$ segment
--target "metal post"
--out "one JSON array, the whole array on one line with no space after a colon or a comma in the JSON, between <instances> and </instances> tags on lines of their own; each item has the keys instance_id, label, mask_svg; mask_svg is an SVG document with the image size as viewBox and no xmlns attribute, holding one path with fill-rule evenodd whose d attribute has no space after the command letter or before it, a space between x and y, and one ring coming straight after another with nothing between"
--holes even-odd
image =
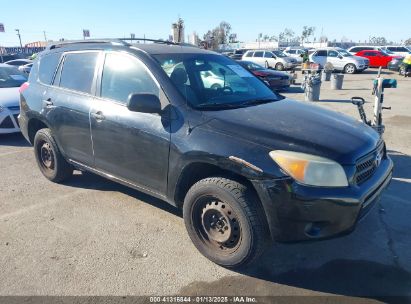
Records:
<instances>
[{"instance_id":1,"label":"metal post","mask_svg":"<svg viewBox=\"0 0 411 304\"><path fill-rule=\"evenodd\" d=\"M17 31L17 36L19 37L20 47L23 49L21 38L20 31L19 29L15 29L16 33Z\"/></svg>"},{"instance_id":2,"label":"metal post","mask_svg":"<svg viewBox=\"0 0 411 304\"><path fill-rule=\"evenodd\" d=\"M46 31L43 31L44 37L45 42L47 43L47 40Z\"/></svg>"}]
</instances>

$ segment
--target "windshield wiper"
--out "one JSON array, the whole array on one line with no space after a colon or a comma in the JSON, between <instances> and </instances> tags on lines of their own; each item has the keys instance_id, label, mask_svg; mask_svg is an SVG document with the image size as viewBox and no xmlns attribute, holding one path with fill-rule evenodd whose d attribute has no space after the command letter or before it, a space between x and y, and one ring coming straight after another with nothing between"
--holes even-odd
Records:
<instances>
[{"instance_id":1,"label":"windshield wiper","mask_svg":"<svg viewBox=\"0 0 411 304\"><path fill-rule=\"evenodd\" d=\"M230 103L232 104L227 104L214 102L212 103L202 103L195 106L196 108L207 109L218 109L233 108L241 106L243 104L235 103L237 104Z\"/></svg>"},{"instance_id":2,"label":"windshield wiper","mask_svg":"<svg viewBox=\"0 0 411 304\"><path fill-rule=\"evenodd\" d=\"M240 105L243 106L254 105L266 103L274 101L278 101L278 99L272 98L268 98L264 99L255 99L246 101L241 103Z\"/></svg>"}]
</instances>

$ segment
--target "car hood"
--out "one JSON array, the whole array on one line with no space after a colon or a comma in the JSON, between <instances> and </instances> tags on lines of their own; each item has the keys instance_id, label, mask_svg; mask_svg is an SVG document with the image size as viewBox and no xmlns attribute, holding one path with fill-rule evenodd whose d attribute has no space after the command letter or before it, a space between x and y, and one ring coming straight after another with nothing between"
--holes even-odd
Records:
<instances>
[{"instance_id":1,"label":"car hood","mask_svg":"<svg viewBox=\"0 0 411 304\"><path fill-rule=\"evenodd\" d=\"M19 87L14 87L10 88L0 88L0 106L9 107L14 106L18 106L19 104Z\"/></svg>"},{"instance_id":2,"label":"car hood","mask_svg":"<svg viewBox=\"0 0 411 304\"><path fill-rule=\"evenodd\" d=\"M241 138L265 146L271 150L287 150L312 154L329 158L343 164L354 164L357 159L374 149L379 141L379 134L363 123L348 116L316 106L287 99L249 107L216 111L204 111L207 122L203 125L235 137Z\"/></svg>"},{"instance_id":3,"label":"car hood","mask_svg":"<svg viewBox=\"0 0 411 304\"><path fill-rule=\"evenodd\" d=\"M352 58L352 60L359 62L365 62L370 61L367 58L355 55L351 57L344 57L347 58Z\"/></svg>"}]
</instances>

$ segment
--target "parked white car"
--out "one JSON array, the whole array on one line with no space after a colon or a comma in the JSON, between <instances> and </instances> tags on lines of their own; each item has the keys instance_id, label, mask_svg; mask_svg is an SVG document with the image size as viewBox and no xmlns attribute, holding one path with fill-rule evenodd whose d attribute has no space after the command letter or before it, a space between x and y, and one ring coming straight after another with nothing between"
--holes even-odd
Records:
<instances>
[{"instance_id":1,"label":"parked white car","mask_svg":"<svg viewBox=\"0 0 411 304\"><path fill-rule=\"evenodd\" d=\"M273 68L277 70L291 70L297 67L298 63L295 58L289 57L282 52L277 50L249 50L243 55L242 60L250 61L263 66L266 68Z\"/></svg>"},{"instance_id":2,"label":"parked white car","mask_svg":"<svg viewBox=\"0 0 411 304\"><path fill-rule=\"evenodd\" d=\"M19 88L23 83L27 81L26 75L19 71L17 67L4 64L0 64L0 134L20 132L17 118L20 112L19 101L20 97L19 92Z\"/></svg>"},{"instance_id":3,"label":"parked white car","mask_svg":"<svg viewBox=\"0 0 411 304\"><path fill-rule=\"evenodd\" d=\"M306 50L302 48L292 48L288 47L282 52L287 56L295 58L299 64L301 64L303 60L302 56Z\"/></svg>"},{"instance_id":4,"label":"parked white car","mask_svg":"<svg viewBox=\"0 0 411 304\"><path fill-rule=\"evenodd\" d=\"M363 71L369 67L369 60L365 58L353 55L344 49L340 48L327 47L318 49L309 56L311 62L318 63L320 67L324 67L326 63L331 63L335 70L344 72L350 74Z\"/></svg>"},{"instance_id":5,"label":"parked white car","mask_svg":"<svg viewBox=\"0 0 411 304\"><path fill-rule=\"evenodd\" d=\"M387 50L392 52L393 54L401 56L405 56L404 57L410 54L411 54L411 50L404 46L386 46L382 47L383 50Z\"/></svg>"}]
</instances>

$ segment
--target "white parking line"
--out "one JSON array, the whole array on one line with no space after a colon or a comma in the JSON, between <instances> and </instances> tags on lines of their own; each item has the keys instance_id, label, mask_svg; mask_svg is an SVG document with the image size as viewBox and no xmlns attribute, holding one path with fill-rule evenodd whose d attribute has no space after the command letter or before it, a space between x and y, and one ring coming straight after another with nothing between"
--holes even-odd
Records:
<instances>
[{"instance_id":1,"label":"white parking line","mask_svg":"<svg viewBox=\"0 0 411 304\"><path fill-rule=\"evenodd\" d=\"M30 150L26 149L24 150L20 150L12 151L4 153L2 153L1 152L0 157L12 155L17 153L21 153L29 151Z\"/></svg>"},{"instance_id":2,"label":"white parking line","mask_svg":"<svg viewBox=\"0 0 411 304\"><path fill-rule=\"evenodd\" d=\"M6 219L12 217L14 217L27 212L43 208L44 207L58 203L68 197L73 196L77 194L90 191L89 189L79 189L63 195L61 195L54 199L41 203L33 205L20 209L16 211L0 215L0 220Z\"/></svg>"}]
</instances>

